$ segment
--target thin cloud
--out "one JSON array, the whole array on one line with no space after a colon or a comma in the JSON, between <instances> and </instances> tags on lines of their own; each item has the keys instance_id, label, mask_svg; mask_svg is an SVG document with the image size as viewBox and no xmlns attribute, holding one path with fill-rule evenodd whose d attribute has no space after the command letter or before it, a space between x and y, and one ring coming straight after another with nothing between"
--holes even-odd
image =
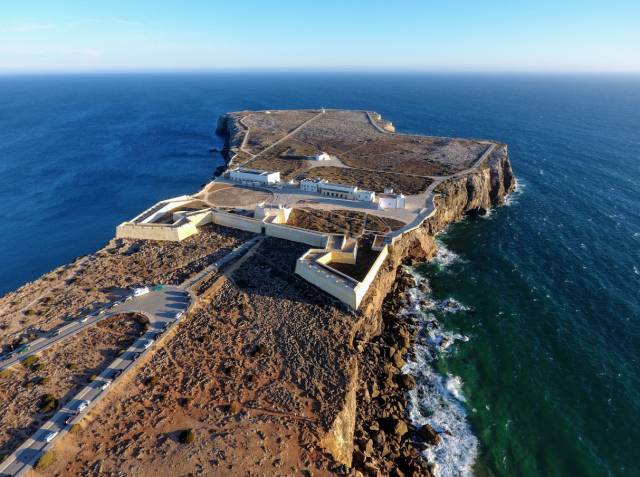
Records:
<instances>
[{"instance_id":1,"label":"thin cloud","mask_svg":"<svg viewBox=\"0 0 640 477\"><path fill-rule=\"evenodd\" d=\"M0 26L0 32L5 33L27 33L37 31L45 30L49 30L57 28L57 25L49 23L29 22L24 22L20 23L16 23L5 25Z\"/></svg>"}]
</instances>

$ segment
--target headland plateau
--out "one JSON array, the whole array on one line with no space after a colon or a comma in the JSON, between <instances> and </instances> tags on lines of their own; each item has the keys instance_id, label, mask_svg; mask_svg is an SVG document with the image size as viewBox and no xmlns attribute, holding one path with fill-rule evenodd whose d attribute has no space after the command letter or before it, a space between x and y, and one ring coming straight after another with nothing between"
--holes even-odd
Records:
<instances>
[{"instance_id":1,"label":"headland plateau","mask_svg":"<svg viewBox=\"0 0 640 477\"><path fill-rule=\"evenodd\" d=\"M427 459L427 450L442 445L447 429L413 425L407 416L407 393L417 385L405 366L419 328L405 311L413 305L406 290L422 285L404 266L427 261L436 254L435 238L446 226L471 214L485 214L517 187L506 145L494 141L399 134L381 115L371 111L312 109L232 112L220 117L216 131L225 138L224 164L198 192L161 201L118 226L114 238L102 249L56 269L0 298L0 474L5 475L274 475L438 475L438 467Z\"/></svg>"}]
</instances>

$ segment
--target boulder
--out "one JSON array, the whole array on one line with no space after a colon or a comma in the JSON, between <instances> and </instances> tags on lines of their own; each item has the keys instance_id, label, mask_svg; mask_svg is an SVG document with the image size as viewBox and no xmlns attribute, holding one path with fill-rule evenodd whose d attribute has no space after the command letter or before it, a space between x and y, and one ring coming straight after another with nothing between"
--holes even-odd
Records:
<instances>
[{"instance_id":1,"label":"boulder","mask_svg":"<svg viewBox=\"0 0 640 477\"><path fill-rule=\"evenodd\" d=\"M411 390L415 388L416 386L416 382L412 375L407 374L403 374L399 376L398 380L401 387L406 390Z\"/></svg>"},{"instance_id":2,"label":"boulder","mask_svg":"<svg viewBox=\"0 0 640 477\"><path fill-rule=\"evenodd\" d=\"M400 419L394 419L393 428L393 432L396 436L401 437L408 432L408 427L405 421Z\"/></svg>"},{"instance_id":3,"label":"boulder","mask_svg":"<svg viewBox=\"0 0 640 477\"><path fill-rule=\"evenodd\" d=\"M417 434L421 439L428 443L432 445L438 445L441 441L441 437L429 424L425 424L418 429Z\"/></svg>"}]
</instances>

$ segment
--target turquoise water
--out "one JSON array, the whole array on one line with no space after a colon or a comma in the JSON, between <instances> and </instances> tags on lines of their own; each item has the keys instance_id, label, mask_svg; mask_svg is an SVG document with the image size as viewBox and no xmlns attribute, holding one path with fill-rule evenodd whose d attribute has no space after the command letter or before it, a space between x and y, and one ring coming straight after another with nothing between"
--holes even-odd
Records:
<instances>
[{"instance_id":1,"label":"turquoise water","mask_svg":"<svg viewBox=\"0 0 640 477\"><path fill-rule=\"evenodd\" d=\"M221 142L213 133L217 116L228 110L315 107L365 108L379 111L403 132L485 138L506 141L520 188L511 205L494 211L487 219L470 219L449 229L440 239L450 253L420 270L433 290L426 298L436 304L421 311L423 318L433 314L449 337L464 337L420 366L435 388L421 402L461 433L451 442L461 453L446 449L435 457L442 459L441 476L464 472L467 456L476 456L476 474L505 476L574 475L640 475L635 449L640 441L640 255L640 81L639 77L358 75L206 74L186 75L0 77L0 219L3 241L0 250L0 292L7 291L78 255L91 252L111 238L115 226L161 198L192 192L208 179L220 160L207 151ZM442 311L437 302L452 297L467 308L455 313Z\"/></svg>"}]
</instances>

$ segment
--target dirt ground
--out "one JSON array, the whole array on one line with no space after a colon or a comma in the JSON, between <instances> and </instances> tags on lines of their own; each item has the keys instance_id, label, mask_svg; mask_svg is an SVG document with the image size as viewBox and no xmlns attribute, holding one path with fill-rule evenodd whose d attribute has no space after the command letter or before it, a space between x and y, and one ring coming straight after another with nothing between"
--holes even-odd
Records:
<instances>
[{"instance_id":1,"label":"dirt ground","mask_svg":"<svg viewBox=\"0 0 640 477\"><path fill-rule=\"evenodd\" d=\"M144 476L187 475L327 475L338 470L334 463L317 449L317 439L341 407L349 368L355 353L349 341L353 316L339 305L293 274L296 259L307 247L267 237L253 257L236 270L204 306L185 318L172 338L146 362L129 382L115 385L107 397L99 403L77 433L67 435L55 446L56 460L46 471L47 475L110 474ZM193 443L182 443L180 437L185 430L193 431Z\"/></svg>"},{"instance_id":2,"label":"dirt ground","mask_svg":"<svg viewBox=\"0 0 640 477\"><path fill-rule=\"evenodd\" d=\"M308 110L296 110L294 111L284 111L252 112L243 116L243 122L249 129L249 134L245 149L250 151L255 154L291 131L307 120L315 115L320 111Z\"/></svg>"},{"instance_id":3,"label":"dirt ground","mask_svg":"<svg viewBox=\"0 0 640 477\"><path fill-rule=\"evenodd\" d=\"M361 212L340 209L331 211L307 208L298 208L293 209L287 224L291 225L327 233L346 233L351 236L359 236L363 234L388 232L402 227L404 223L388 218L384 218Z\"/></svg>"},{"instance_id":4,"label":"dirt ground","mask_svg":"<svg viewBox=\"0 0 640 477\"><path fill-rule=\"evenodd\" d=\"M322 151L337 156L344 165L355 168L429 176L452 174L470 167L489 146L486 142L472 140L402 134L384 133L373 126L365 111L328 110L324 114L315 119L293 136L251 162L249 166L267 170L281 170L285 179L295 177L309 168L307 161L295 160L286 156L304 155ZM231 114L231 119L251 124L250 142L254 153L281 138L316 112L292 110L269 114L261 112L240 112ZM333 171L335 175L347 174L346 169ZM371 177L369 177L370 188L377 190ZM367 181L367 177L361 177L361 181ZM232 139L237 142L239 136ZM398 191L403 188L398 184ZM409 189L410 184L403 184ZM345 175L344 180L351 179Z\"/></svg>"},{"instance_id":5,"label":"dirt ground","mask_svg":"<svg viewBox=\"0 0 640 477\"><path fill-rule=\"evenodd\" d=\"M203 199L211 206L222 207L227 207L231 206L240 207L244 207L253 205L272 199L273 193L266 190L258 190L237 185L219 184L215 184L217 187L205 191L202 195Z\"/></svg>"},{"instance_id":6,"label":"dirt ground","mask_svg":"<svg viewBox=\"0 0 640 477\"><path fill-rule=\"evenodd\" d=\"M61 406L90 381L87 381L92 374L98 374L116 357L120 350L126 349L136 338L142 330L142 326L135 316L127 314L114 316L65 341L58 344L38 355L39 360L31 366L17 364L0 377L0 455L7 455L31 435L56 409L43 413L41 408L42 396L50 394L59 400Z\"/></svg>"},{"instance_id":7,"label":"dirt ground","mask_svg":"<svg viewBox=\"0 0 640 477\"><path fill-rule=\"evenodd\" d=\"M133 286L148 284L177 284L196 273L252 236L250 233L212 225L203 226L199 233L179 243L173 242L141 241L125 239L112 239L107 246L96 253L79 259L69 265L58 268L34 281L0 298L0 350L8 351L22 341L30 341L58 326L79 318Z\"/></svg>"}]
</instances>

